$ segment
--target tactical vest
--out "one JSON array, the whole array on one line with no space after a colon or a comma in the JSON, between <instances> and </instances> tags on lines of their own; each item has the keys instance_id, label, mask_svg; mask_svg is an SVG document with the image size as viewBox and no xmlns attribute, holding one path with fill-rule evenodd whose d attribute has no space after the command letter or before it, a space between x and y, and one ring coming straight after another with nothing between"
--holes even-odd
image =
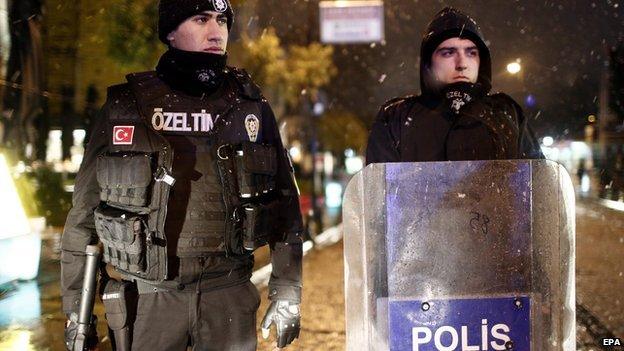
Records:
<instances>
[{"instance_id":1,"label":"tactical vest","mask_svg":"<svg viewBox=\"0 0 624 351\"><path fill-rule=\"evenodd\" d=\"M274 204L270 199L275 187L273 179L276 169L276 150L272 147L246 141L239 132L222 133L224 129L230 128L231 119L243 119L247 125L247 131L253 130L259 135L261 111L257 102L262 95L241 97L235 86L227 88L222 98L206 102L175 93L152 72L128 75L128 84L109 89L107 136L109 140L109 150L98 157L97 175L102 203L95 211L96 230L104 246L104 261L110 263L122 272L149 281L163 281L178 272L168 272L167 256L178 256L183 260L222 252L233 255L246 254L268 242L269 228L267 210Z\"/></svg>"}]
</instances>

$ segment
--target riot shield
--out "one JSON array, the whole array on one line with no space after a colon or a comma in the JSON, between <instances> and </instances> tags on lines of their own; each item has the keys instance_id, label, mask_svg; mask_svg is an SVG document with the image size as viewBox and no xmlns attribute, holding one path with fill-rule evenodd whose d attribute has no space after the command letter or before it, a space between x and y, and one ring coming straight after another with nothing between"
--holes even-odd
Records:
<instances>
[{"instance_id":1,"label":"riot shield","mask_svg":"<svg viewBox=\"0 0 624 351\"><path fill-rule=\"evenodd\" d=\"M519 160L514 161L439 162L372 164L354 177L346 188L343 211L344 233L347 350L575 350L574 209L574 191L568 174L562 166L547 160Z\"/></svg>"}]
</instances>

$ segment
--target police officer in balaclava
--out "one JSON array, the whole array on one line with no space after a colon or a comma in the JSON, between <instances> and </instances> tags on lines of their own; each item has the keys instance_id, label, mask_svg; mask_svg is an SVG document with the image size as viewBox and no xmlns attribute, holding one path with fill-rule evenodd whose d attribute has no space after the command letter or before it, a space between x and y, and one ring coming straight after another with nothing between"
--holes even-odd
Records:
<instances>
[{"instance_id":1,"label":"police officer in balaclava","mask_svg":"<svg viewBox=\"0 0 624 351\"><path fill-rule=\"evenodd\" d=\"M159 7L159 37L168 47L154 71L127 75L126 83L109 88L106 102L99 113L76 180L73 202L62 237L62 285L63 310L68 316L65 335L68 348L72 348L77 332L77 315L82 289L86 245L100 243L108 270L102 270L101 293L112 338L118 349L147 350L184 350L189 346L196 350L256 350L256 312L260 303L258 291L250 281L256 248L270 245L272 270L268 291L271 302L262 324L263 334L275 323L278 348L290 344L299 334L299 308L301 293L302 228L297 189L288 155L283 147L271 107L245 71L227 66L227 42L234 19L233 10L228 0L161 0ZM98 337L92 329L89 347L94 348Z\"/></svg>"}]
</instances>

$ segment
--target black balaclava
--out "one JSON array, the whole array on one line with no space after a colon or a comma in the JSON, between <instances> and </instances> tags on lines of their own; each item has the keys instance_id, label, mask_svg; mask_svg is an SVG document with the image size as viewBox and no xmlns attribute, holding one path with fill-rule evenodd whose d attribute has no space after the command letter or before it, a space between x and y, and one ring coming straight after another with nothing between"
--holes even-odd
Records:
<instances>
[{"instance_id":1,"label":"black balaclava","mask_svg":"<svg viewBox=\"0 0 624 351\"><path fill-rule=\"evenodd\" d=\"M225 14L227 18L227 26L230 31L234 20L234 13L229 0L161 0L158 7L159 15L158 32L160 41L168 45L169 43L167 39L168 34L175 30L180 24L190 17L206 11L214 11Z\"/></svg>"},{"instance_id":2,"label":"black balaclava","mask_svg":"<svg viewBox=\"0 0 624 351\"><path fill-rule=\"evenodd\" d=\"M428 83L429 68L431 64L432 55L437 46L445 40L456 37L472 40L479 49L480 61L479 72L477 82L481 84L486 93L490 91L491 87L491 60L489 48L486 44L481 31L476 21L467 15L452 7L446 7L435 16L428 26L423 36L421 47L421 57L420 70L421 90L423 95L436 96L440 93Z\"/></svg>"},{"instance_id":3,"label":"black balaclava","mask_svg":"<svg viewBox=\"0 0 624 351\"><path fill-rule=\"evenodd\" d=\"M195 52L185 51L170 47L168 51L163 54L158 63L156 70L160 78L173 88L189 94L198 96L203 95L210 95L218 90L224 79L224 71L226 67L227 58L227 54L223 55L203 52Z\"/></svg>"}]
</instances>

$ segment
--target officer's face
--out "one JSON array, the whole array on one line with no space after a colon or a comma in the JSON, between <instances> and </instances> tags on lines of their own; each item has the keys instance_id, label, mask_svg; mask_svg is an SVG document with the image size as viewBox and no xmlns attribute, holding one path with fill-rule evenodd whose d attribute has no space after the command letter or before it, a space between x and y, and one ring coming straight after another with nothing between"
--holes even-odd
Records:
<instances>
[{"instance_id":1,"label":"officer's face","mask_svg":"<svg viewBox=\"0 0 624 351\"><path fill-rule=\"evenodd\" d=\"M478 47L471 40L458 38L457 37L445 40L440 44L432 54L431 67L431 74L437 84L444 85L459 82L468 82L475 83L478 77L480 60Z\"/></svg>"},{"instance_id":2,"label":"officer's face","mask_svg":"<svg viewBox=\"0 0 624 351\"><path fill-rule=\"evenodd\" d=\"M225 14L212 11L206 11L202 13L191 17L179 25L177 29L170 33L167 37L171 46L184 51L207 52L215 54L225 54L227 45L228 37L227 18Z\"/></svg>"}]
</instances>

